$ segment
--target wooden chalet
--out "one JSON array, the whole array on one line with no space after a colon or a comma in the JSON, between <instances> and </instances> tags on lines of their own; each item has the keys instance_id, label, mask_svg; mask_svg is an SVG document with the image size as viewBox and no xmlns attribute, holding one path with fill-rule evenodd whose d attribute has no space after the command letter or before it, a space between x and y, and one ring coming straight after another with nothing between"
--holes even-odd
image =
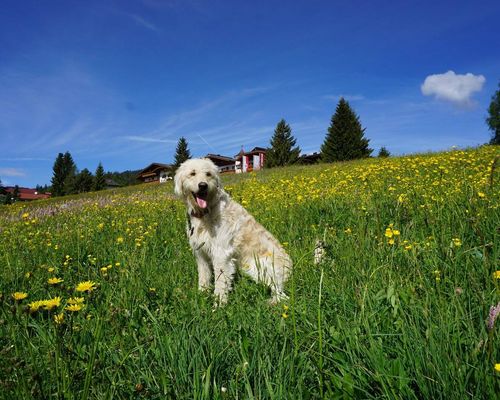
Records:
<instances>
[{"instance_id":1,"label":"wooden chalet","mask_svg":"<svg viewBox=\"0 0 500 400\"><path fill-rule=\"evenodd\" d=\"M250 172L255 170L259 170L264 167L265 157L267 150L268 149L260 147L256 147L251 150L252 151L246 152L242 149L235 157L235 172L238 173Z\"/></svg>"},{"instance_id":2,"label":"wooden chalet","mask_svg":"<svg viewBox=\"0 0 500 400\"><path fill-rule=\"evenodd\" d=\"M204 157L208 159L210 159L219 169L220 174L224 173L234 173L235 171L235 159L231 157L224 156L216 154L208 154Z\"/></svg>"},{"instance_id":3,"label":"wooden chalet","mask_svg":"<svg viewBox=\"0 0 500 400\"><path fill-rule=\"evenodd\" d=\"M147 167L140 171L137 177L137 179L145 183L157 182L162 183L166 182L167 180L172 179L173 175L173 166L169 164L156 163L152 163Z\"/></svg>"}]
</instances>

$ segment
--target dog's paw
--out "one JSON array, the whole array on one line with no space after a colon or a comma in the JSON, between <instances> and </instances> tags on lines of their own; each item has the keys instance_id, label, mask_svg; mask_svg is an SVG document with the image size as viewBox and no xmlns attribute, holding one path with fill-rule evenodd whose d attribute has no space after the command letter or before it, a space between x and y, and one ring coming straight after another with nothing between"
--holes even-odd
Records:
<instances>
[{"instance_id":1,"label":"dog's paw","mask_svg":"<svg viewBox=\"0 0 500 400\"><path fill-rule=\"evenodd\" d=\"M268 304L272 306L273 306L280 303L280 302L287 301L289 298L286 294L282 292L280 292L273 294L273 296L268 300Z\"/></svg>"}]
</instances>

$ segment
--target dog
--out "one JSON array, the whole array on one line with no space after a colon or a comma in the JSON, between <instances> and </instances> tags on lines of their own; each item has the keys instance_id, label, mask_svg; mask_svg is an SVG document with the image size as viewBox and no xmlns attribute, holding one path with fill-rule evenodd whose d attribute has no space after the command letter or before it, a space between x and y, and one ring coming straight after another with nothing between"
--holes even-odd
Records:
<instances>
[{"instance_id":1,"label":"dog","mask_svg":"<svg viewBox=\"0 0 500 400\"><path fill-rule=\"evenodd\" d=\"M234 201L222 187L218 168L210 159L190 159L179 165L174 178L174 193L181 198L187 207L187 235L198 266L198 288L203 291L212 287L212 281L217 305L226 305L237 268L254 280L266 284L271 290L270 304L274 304L288 298L284 292L284 285L291 271L292 261L276 238L254 219L241 205Z\"/></svg>"}]
</instances>

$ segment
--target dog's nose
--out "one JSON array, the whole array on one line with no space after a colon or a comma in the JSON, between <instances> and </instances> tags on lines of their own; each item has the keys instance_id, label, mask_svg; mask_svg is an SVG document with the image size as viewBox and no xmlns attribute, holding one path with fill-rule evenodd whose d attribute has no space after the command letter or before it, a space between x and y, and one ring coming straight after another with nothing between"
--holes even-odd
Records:
<instances>
[{"instance_id":1,"label":"dog's nose","mask_svg":"<svg viewBox=\"0 0 500 400\"><path fill-rule=\"evenodd\" d=\"M205 182L200 182L198 185L199 190L202 191L206 191L208 188L208 184Z\"/></svg>"}]
</instances>

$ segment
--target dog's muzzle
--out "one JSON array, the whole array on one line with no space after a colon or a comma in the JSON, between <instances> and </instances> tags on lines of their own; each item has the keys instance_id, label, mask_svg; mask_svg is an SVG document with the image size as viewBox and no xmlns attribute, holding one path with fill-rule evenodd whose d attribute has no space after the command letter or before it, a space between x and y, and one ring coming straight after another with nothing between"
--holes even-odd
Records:
<instances>
[{"instance_id":1,"label":"dog's muzzle","mask_svg":"<svg viewBox=\"0 0 500 400\"><path fill-rule=\"evenodd\" d=\"M192 193L195 199L198 206L202 209L206 209L208 205L207 203L208 189L208 184L205 182L200 182L198 185L198 192L196 193Z\"/></svg>"}]
</instances>

